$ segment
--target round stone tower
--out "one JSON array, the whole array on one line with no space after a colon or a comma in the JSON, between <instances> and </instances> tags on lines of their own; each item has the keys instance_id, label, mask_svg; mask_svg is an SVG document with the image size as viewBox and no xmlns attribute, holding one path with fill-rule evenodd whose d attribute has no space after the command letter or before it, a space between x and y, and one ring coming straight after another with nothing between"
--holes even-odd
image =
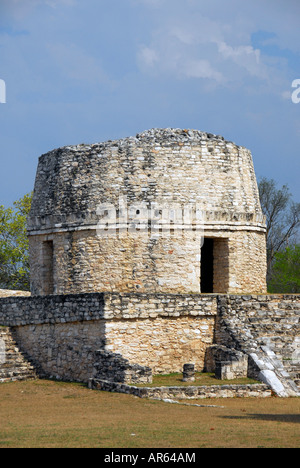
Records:
<instances>
[{"instance_id":1,"label":"round stone tower","mask_svg":"<svg viewBox=\"0 0 300 468\"><path fill-rule=\"evenodd\" d=\"M260 205L256 179L250 151L218 136L194 130L168 129L153 129L129 138L88 145L69 146L52 151L40 157L36 177L32 207L28 221L31 273L31 290L33 295L62 294L104 291L154 293L266 293L266 253L265 224Z\"/></svg>"}]
</instances>

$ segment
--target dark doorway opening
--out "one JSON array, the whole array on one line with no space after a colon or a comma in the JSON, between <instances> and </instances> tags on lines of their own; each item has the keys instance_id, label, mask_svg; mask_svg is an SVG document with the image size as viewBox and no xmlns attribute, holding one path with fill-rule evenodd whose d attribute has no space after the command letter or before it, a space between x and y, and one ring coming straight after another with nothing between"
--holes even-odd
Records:
<instances>
[{"instance_id":1,"label":"dark doorway opening","mask_svg":"<svg viewBox=\"0 0 300 468\"><path fill-rule=\"evenodd\" d=\"M213 293L214 285L214 239L210 238L205 238L203 245L201 249L201 293Z\"/></svg>"},{"instance_id":2,"label":"dark doorway opening","mask_svg":"<svg viewBox=\"0 0 300 468\"><path fill-rule=\"evenodd\" d=\"M43 267L42 271L43 291L43 295L49 295L53 294L54 290L54 280L53 275L54 271L54 267L53 262L54 264L53 253L54 255L53 241L44 241L43 244Z\"/></svg>"}]
</instances>

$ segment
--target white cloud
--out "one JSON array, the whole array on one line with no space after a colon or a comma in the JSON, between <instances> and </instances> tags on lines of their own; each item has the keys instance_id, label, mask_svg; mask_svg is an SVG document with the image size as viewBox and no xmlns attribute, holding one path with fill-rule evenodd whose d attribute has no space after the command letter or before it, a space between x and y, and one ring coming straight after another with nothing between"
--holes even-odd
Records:
<instances>
[{"instance_id":1,"label":"white cloud","mask_svg":"<svg viewBox=\"0 0 300 468\"><path fill-rule=\"evenodd\" d=\"M159 60L158 54L155 50L150 48L151 47L142 46L139 51L138 54L138 59L141 64L146 66L147 67L153 67Z\"/></svg>"},{"instance_id":2,"label":"white cloud","mask_svg":"<svg viewBox=\"0 0 300 468\"><path fill-rule=\"evenodd\" d=\"M259 62L260 52L258 49L254 50L252 46L244 46L232 47L228 45L224 42L219 42L221 43L218 43L219 48L219 52L225 57L223 58L230 58L239 60L241 58L239 57L248 56L255 56L256 63L258 64Z\"/></svg>"},{"instance_id":3,"label":"white cloud","mask_svg":"<svg viewBox=\"0 0 300 468\"><path fill-rule=\"evenodd\" d=\"M259 77L263 79L267 77L265 66L261 62L261 53L259 49L255 49L250 45L241 45L234 47L230 46L223 41L218 43L218 50L221 56L225 59L230 60L239 66L245 69L251 75Z\"/></svg>"},{"instance_id":4,"label":"white cloud","mask_svg":"<svg viewBox=\"0 0 300 468\"><path fill-rule=\"evenodd\" d=\"M196 78L211 79L219 83L225 82L225 77L218 71L214 69L208 60L199 60L191 60L186 62L184 66L183 73L186 77L191 78Z\"/></svg>"},{"instance_id":5,"label":"white cloud","mask_svg":"<svg viewBox=\"0 0 300 468\"><path fill-rule=\"evenodd\" d=\"M230 0L227 7L221 3L213 1L214 5L218 4L218 8L213 9L213 5L209 5L204 13L197 2L189 1L185 9L175 0L172 8L159 10L160 15L156 17L156 25L152 27L152 39L140 49L138 55L138 62L143 72L168 73L174 78L199 78L199 80L209 80L221 86L241 86L249 90L252 86L254 91L258 91L258 82L261 90L272 87L272 92L281 95L286 85L287 74L282 57L267 56L257 47L253 47L251 40L252 34L263 28L263 22L258 12L265 13L265 10L258 1L254 0L254 13L248 5L244 7L245 11L236 10L236 16L232 15L236 0ZM280 11L275 9L274 14L275 18L263 15L269 32L273 32L278 40L277 33L284 35L285 27L281 28L278 22Z\"/></svg>"}]
</instances>

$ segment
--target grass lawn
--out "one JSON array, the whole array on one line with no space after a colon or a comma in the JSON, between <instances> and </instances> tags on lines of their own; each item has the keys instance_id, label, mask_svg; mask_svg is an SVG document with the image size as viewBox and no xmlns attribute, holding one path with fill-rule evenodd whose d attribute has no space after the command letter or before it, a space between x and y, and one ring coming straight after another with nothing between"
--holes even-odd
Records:
<instances>
[{"instance_id":1,"label":"grass lawn","mask_svg":"<svg viewBox=\"0 0 300 468\"><path fill-rule=\"evenodd\" d=\"M179 386L198 386L221 385L232 385L249 384L262 383L253 379L247 378L240 378L232 380L222 380L216 379L214 373L205 373L195 372L195 382L183 382L182 377L182 373L174 373L163 375L154 375L152 384L132 384L139 387Z\"/></svg>"},{"instance_id":2,"label":"grass lawn","mask_svg":"<svg viewBox=\"0 0 300 468\"><path fill-rule=\"evenodd\" d=\"M171 404L155 400L141 399L129 395L89 390L85 385L43 380L0 384L0 448L145 448L189 448L242 447L246 448L269 447L297 448L300 444L300 398L238 398L201 400L201 404L213 404L221 407L200 407Z\"/></svg>"}]
</instances>

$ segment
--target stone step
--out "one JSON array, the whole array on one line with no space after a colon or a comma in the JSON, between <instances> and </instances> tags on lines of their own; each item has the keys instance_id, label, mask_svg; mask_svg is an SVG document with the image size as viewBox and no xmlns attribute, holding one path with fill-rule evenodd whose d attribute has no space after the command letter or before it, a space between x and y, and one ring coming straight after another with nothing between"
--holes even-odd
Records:
<instances>
[{"instance_id":1,"label":"stone step","mask_svg":"<svg viewBox=\"0 0 300 468\"><path fill-rule=\"evenodd\" d=\"M35 376L35 372L31 369L26 368L28 367L18 367L20 368L12 367L7 367L9 368L1 369L0 370L0 378L5 378L3 377L8 376L15 375L13 376L20 375L30 375Z\"/></svg>"},{"instance_id":2,"label":"stone step","mask_svg":"<svg viewBox=\"0 0 300 468\"><path fill-rule=\"evenodd\" d=\"M300 392L298 387L294 380L286 369L283 363L274 352L266 346L261 346L257 352L249 354L252 361L259 370L258 379L270 386L277 395L282 397L293 396L300 396Z\"/></svg>"},{"instance_id":3,"label":"stone step","mask_svg":"<svg viewBox=\"0 0 300 468\"><path fill-rule=\"evenodd\" d=\"M12 368L12 367L17 369L20 368L25 368L31 371L34 370L34 366L27 362L23 360L22 361L12 360L14 359L9 359L0 365L0 371L4 370L8 368Z\"/></svg>"},{"instance_id":4,"label":"stone step","mask_svg":"<svg viewBox=\"0 0 300 468\"><path fill-rule=\"evenodd\" d=\"M37 376L34 367L26 358L21 352L18 347L12 335L11 330L7 327L3 327L0 331L1 346L0 349L0 383L12 381L23 380L32 380L37 378Z\"/></svg>"},{"instance_id":5,"label":"stone step","mask_svg":"<svg viewBox=\"0 0 300 468\"><path fill-rule=\"evenodd\" d=\"M284 367L286 371L290 374L291 378L295 381L296 385L298 385L299 387L300 377L300 363L298 362L294 363L290 361L283 361Z\"/></svg>"},{"instance_id":6,"label":"stone step","mask_svg":"<svg viewBox=\"0 0 300 468\"><path fill-rule=\"evenodd\" d=\"M36 380L37 377L31 374L19 374L15 375L13 374L9 374L9 375L2 377L0 377L0 384L3 383L5 383L17 381L23 381Z\"/></svg>"}]
</instances>

